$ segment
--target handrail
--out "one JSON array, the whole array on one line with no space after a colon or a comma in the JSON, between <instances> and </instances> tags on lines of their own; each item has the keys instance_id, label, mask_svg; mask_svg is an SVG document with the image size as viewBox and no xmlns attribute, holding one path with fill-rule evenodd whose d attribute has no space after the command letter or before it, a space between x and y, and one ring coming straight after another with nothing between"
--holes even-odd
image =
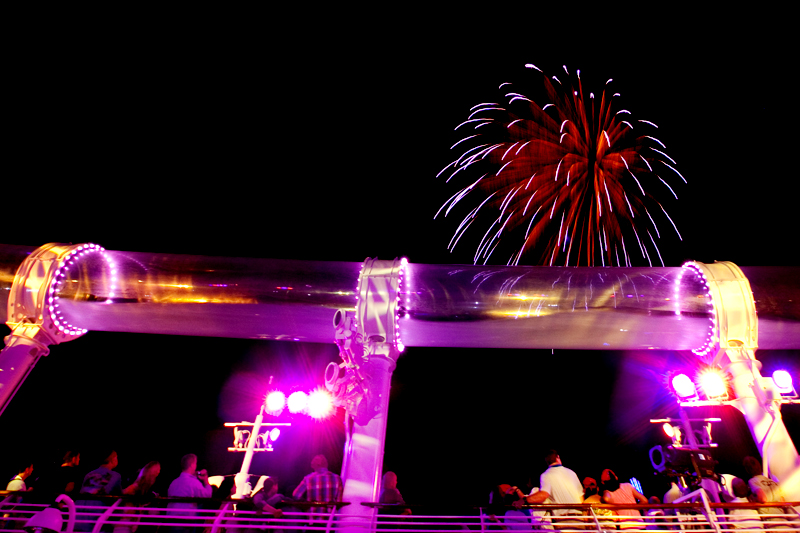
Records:
<instances>
[{"instance_id":1,"label":"handrail","mask_svg":"<svg viewBox=\"0 0 800 533\"><path fill-rule=\"evenodd\" d=\"M748 503L712 503L699 492L692 497L700 499L692 503L618 505L610 504L550 505L531 505L524 507L536 511L551 511L557 509L571 509L581 514L544 516L540 521L521 516L488 515L485 508L461 507L467 513L399 515L383 513L374 525L364 527L364 533L372 533L390 529L395 533L403 532L430 533L460 529L487 531L501 529L540 531L545 527L554 527L562 531L593 531L604 533L618 526L627 533L633 533L656 529L678 531L688 529L710 533L731 533L738 526L743 529L765 526L768 520L770 532L800 532L800 518L792 508L800 505L800 501L764 504ZM76 505L80 524L93 524L94 533L111 520L115 526L173 526L209 528L210 533L218 533L223 528L233 533L238 533L243 529L258 529L273 533L296 533L300 530L322 533L337 533L350 525L339 520L341 515L336 511L348 502L328 503L335 508L328 512L313 513L286 509L282 518L276 518L251 510L231 509L231 504L243 500L222 500L198 499L208 505L214 505L214 509L191 509L183 516L175 516L175 509L167 507L169 499L149 500L159 505L146 507L124 506L125 498L117 498L113 505ZM19 531L29 517L48 506L42 503L4 503L0 503L0 514L5 512L11 515L0 519L0 532ZM785 512L780 514L740 516L736 513L717 517L715 509L730 511L748 509L762 509L777 506ZM595 509L634 509L644 510L641 517L596 515ZM397 509L396 505L365 502L369 507ZM431 506L407 504L405 507L421 510Z\"/></svg>"},{"instance_id":2,"label":"handrail","mask_svg":"<svg viewBox=\"0 0 800 533\"><path fill-rule=\"evenodd\" d=\"M705 489L699 489L702 502L703 506L703 512L708 522L711 523L717 533L721 533L720 528L715 516L716 513L712 513L711 509L709 505L709 501ZM711 517L714 515L714 518Z\"/></svg>"},{"instance_id":3,"label":"handrail","mask_svg":"<svg viewBox=\"0 0 800 533\"><path fill-rule=\"evenodd\" d=\"M117 499L98 519L93 528L91 533L99 533L101 528L113 513L120 505L124 501L121 499Z\"/></svg>"},{"instance_id":4,"label":"handrail","mask_svg":"<svg viewBox=\"0 0 800 533\"><path fill-rule=\"evenodd\" d=\"M230 502L227 502L221 507L220 512L216 517L211 528L211 533L216 533L218 530L223 518L226 514L230 506Z\"/></svg>"}]
</instances>

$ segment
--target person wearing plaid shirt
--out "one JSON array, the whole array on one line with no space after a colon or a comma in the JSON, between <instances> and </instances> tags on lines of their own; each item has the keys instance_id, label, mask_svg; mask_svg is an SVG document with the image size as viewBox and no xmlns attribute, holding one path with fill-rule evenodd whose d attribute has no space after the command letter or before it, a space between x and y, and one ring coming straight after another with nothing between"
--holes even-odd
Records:
<instances>
[{"instance_id":1,"label":"person wearing plaid shirt","mask_svg":"<svg viewBox=\"0 0 800 533\"><path fill-rule=\"evenodd\" d=\"M306 476L293 492L292 496L295 500L299 500L305 493L305 500L310 501L321 502L342 501L343 485L342 481L339 475L328 471L328 464L325 455L316 455L311 462L311 466L314 472ZM310 507L309 513L322 513L327 512L332 508L328 506L326 507ZM310 516L311 521L319 520L320 517Z\"/></svg>"}]
</instances>

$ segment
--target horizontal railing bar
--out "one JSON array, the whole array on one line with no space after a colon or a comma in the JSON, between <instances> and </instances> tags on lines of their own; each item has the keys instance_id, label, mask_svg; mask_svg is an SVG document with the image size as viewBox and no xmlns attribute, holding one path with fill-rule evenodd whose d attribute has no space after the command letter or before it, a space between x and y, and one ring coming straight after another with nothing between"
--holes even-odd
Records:
<instances>
[{"instance_id":1,"label":"horizontal railing bar","mask_svg":"<svg viewBox=\"0 0 800 533\"><path fill-rule=\"evenodd\" d=\"M659 528L675 530L689 528L695 533L730 533L744 529L763 528L776 533L800 531L800 519L791 507L800 507L800 502L759 503L712 503L708 507L727 511L779 507L784 513L752 515L705 515L702 503L616 505L612 504L530 505L522 507L534 511L573 510L582 514L538 516L514 516L488 515L486 507L462 507L478 514L465 515L403 514L379 514L376 523L354 521L352 516L341 522L341 517L335 514L330 524L330 513L284 512L281 518L250 509L232 509L230 504L252 504L249 500L188 499L137 499L142 506L136 506L136 499L123 497L120 506L110 510L108 505L76 505L77 524L92 524L105 513L111 510L106 522L112 527L169 526L208 528L213 523L230 530L258 529L294 533L300 530L311 532L336 532L359 527L368 533L390 529L394 533L436 533L464 528L475 531L485 531L489 528L525 529L532 531L548 531L542 528L556 527L563 532L601 531L619 525L627 533L637 533ZM0 514L12 512L13 516L0 517L0 532L17 532L30 517L48 505L42 503L3 501L0 505ZM385 505L368 501L367 506L395 511L402 509L426 510L431 505ZM592 515L593 510L639 509L642 516ZM215 509L177 509L166 506L171 502L189 500L201 505L214 505ZM348 502L296 502L306 507L335 505L340 508ZM113 502L121 498L97 498L86 495L88 500ZM5 490L4 495L31 497L30 493L9 493ZM498 513L510 508L495 508Z\"/></svg>"}]
</instances>

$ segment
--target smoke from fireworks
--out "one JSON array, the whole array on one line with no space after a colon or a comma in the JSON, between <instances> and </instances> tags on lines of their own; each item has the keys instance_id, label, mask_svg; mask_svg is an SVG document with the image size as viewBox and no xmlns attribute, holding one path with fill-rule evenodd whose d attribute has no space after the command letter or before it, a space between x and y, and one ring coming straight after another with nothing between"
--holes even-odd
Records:
<instances>
[{"instance_id":1,"label":"smoke from fireworks","mask_svg":"<svg viewBox=\"0 0 800 533\"><path fill-rule=\"evenodd\" d=\"M681 235L657 196L678 197L665 178L686 181L675 168L676 163L665 152L665 145L653 135L657 125L645 120L634 121L629 110L612 111L612 100L620 95L606 93L610 80L598 99L591 92L586 99L578 70L576 88L546 76L536 66L528 64L543 80L548 102L541 106L506 83L500 85L505 103L481 103L472 108L467 119L455 128L465 136L450 148L464 150L462 154L439 173L449 181L468 180L466 184L444 204L437 214L449 215L456 206L467 204L471 210L460 223L448 246L451 251L470 227L479 220L490 224L479 243L474 258L475 263L487 263L504 236L515 245L507 264L517 265L526 253L540 250L544 264L632 266L631 254L638 254L650 264L664 264L656 242L666 230Z\"/></svg>"}]
</instances>

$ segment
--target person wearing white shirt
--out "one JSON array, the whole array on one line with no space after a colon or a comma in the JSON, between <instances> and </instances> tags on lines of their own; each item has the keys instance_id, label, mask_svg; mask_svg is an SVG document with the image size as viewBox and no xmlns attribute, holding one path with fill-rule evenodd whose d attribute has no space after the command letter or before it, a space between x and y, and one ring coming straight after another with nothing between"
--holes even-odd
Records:
<instances>
[{"instance_id":1,"label":"person wearing white shirt","mask_svg":"<svg viewBox=\"0 0 800 533\"><path fill-rule=\"evenodd\" d=\"M729 523L730 527L738 530L751 531L756 531L764 529L759 512L755 509L739 508L737 509L731 509L729 513ZM748 485L745 481L739 478L734 478L731 484L731 491L735 497L731 501L731 503L749 503L747 497L750 493Z\"/></svg>"},{"instance_id":2,"label":"person wearing white shirt","mask_svg":"<svg viewBox=\"0 0 800 533\"><path fill-rule=\"evenodd\" d=\"M17 475L9 481L6 490L11 491L27 491L25 480L33 473L33 464L31 463L24 462L21 466Z\"/></svg>"},{"instance_id":3,"label":"person wearing white shirt","mask_svg":"<svg viewBox=\"0 0 800 533\"><path fill-rule=\"evenodd\" d=\"M548 466L547 470L540 475L540 491L527 495L517 494L522 498L517 502L521 504L538 504L542 503L565 504L583 504L583 486L574 471L563 466L559 454L554 450L549 450L545 457L545 461ZM580 515L581 511L577 509L556 509L552 511L553 516ZM560 526L565 528L574 527L574 523L560 522L553 521L553 525L557 530Z\"/></svg>"}]
</instances>

